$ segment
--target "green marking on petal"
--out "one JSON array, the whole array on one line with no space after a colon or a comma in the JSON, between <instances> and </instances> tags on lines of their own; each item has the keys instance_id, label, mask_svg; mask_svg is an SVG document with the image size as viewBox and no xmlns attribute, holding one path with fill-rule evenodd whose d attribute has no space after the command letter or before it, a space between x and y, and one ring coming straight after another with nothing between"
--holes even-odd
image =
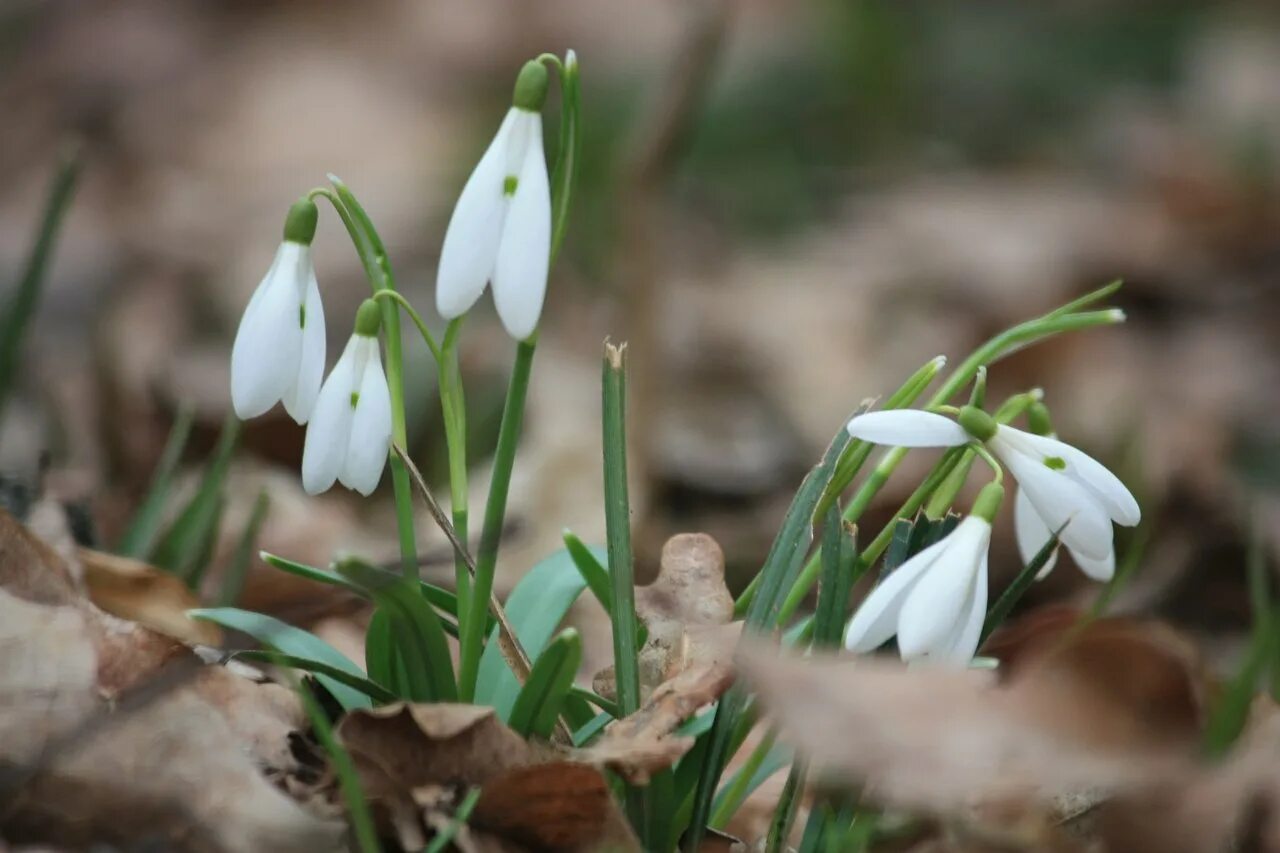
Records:
<instances>
[{"instance_id":1,"label":"green marking on petal","mask_svg":"<svg viewBox=\"0 0 1280 853\"><path fill-rule=\"evenodd\" d=\"M300 304L299 309L299 326L301 329L305 329L306 321L306 311L305 304Z\"/></svg>"},{"instance_id":2,"label":"green marking on petal","mask_svg":"<svg viewBox=\"0 0 1280 853\"><path fill-rule=\"evenodd\" d=\"M518 185L518 178L513 175L509 175L504 178L503 191L505 196L513 196Z\"/></svg>"},{"instance_id":3,"label":"green marking on petal","mask_svg":"<svg viewBox=\"0 0 1280 853\"><path fill-rule=\"evenodd\" d=\"M352 391L350 397L350 405L353 410L356 408L359 400L359 391Z\"/></svg>"},{"instance_id":4,"label":"green marking on petal","mask_svg":"<svg viewBox=\"0 0 1280 853\"><path fill-rule=\"evenodd\" d=\"M1043 460L1043 464L1047 467L1053 470L1060 471L1064 470L1067 466L1065 460L1060 457L1045 457Z\"/></svg>"}]
</instances>

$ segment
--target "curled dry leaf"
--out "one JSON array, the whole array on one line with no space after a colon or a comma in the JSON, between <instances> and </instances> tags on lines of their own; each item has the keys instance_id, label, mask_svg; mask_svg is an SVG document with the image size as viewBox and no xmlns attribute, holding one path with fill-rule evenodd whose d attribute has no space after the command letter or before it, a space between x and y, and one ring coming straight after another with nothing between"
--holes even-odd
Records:
<instances>
[{"instance_id":1,"label":"curled dry leaf","mask_svg":"<svg viewBox=\"0 0 1280 853\"><path fill-rule=\"evenodd\" d=\"M704 534L683 534L672 537L664 546L658 575L652 584L636 588L636 613L648 630L648 638L639 655L643 703L636 713L613 723L590 751L591 756L636 784L644 784L652 773L670 766L692 746L694 739L672 736L673 731L700 708L717 700L734 682L732 650L741 626L729 624L733 611L733 600L724 582L724 555L715 540ZM617 694L612 666L597 675L593 684L600 694L612 698Z\"/></svg>"},{"instance_id":2,"label":"curled dry leaf","mask_svg":"<svg viewBox=\"0 0 1280 853\"><path fill-rule=\"evenodd\" d=\"M597 849L635 850L639 848L612 800L602 771L579 755L567 756L551 747L527 743L498 720L492 708L472 705L399 703L347 714L336 731L359 771L367 796L381 808L405 845L420 847L427 829L439 827L441 798L456 802L469 788L479 787L482 793L469 821L469 842L473 849L492 850L514 843L516 849L592 850Z\"/></svg>"},{"instance_id":3,"label":"curled dry leaf","mask_svg":"<svg viewBox=\"0 0 1280 853\"><path fill-rule=\"evenodd\" d=\"M187 615L188 610L200 607L200 602L191 590L176 576L141 561L81 547L78 554L89 596L93 603L108 613L124 619L128 619L183 642L216 646L221 643L221 631L213 623L194 620Z\"/></svg>"},{"instance_id":4,"label":"curled dry leaf","mask_svg":"<svg viewBox=\"0 0 1280 853\"><path fill-rule=\"evenodd\" d=\"M949 814L982 803L1046 802L1084 789L1133 790L1188 767L1199 740L1196 669L1183 655L1185 648L1165 635L1164 629L1120 620L1101 620L1062 634L1037 650L1025 649L1001 685L988 673L905 667L882 660L843 657L783 658L761 648L748 649L738 662L793 743L827 771L867 784L869 793L883 802ZM1171 711L1155 712L1155 706L1175 700L1193 704Z\"/></svg>"}]
</instances>

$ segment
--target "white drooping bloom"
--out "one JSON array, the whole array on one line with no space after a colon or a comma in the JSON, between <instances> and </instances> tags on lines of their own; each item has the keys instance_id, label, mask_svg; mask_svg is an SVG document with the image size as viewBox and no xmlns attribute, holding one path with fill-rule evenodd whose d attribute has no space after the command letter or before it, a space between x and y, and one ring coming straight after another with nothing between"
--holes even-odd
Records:
<instances>
[{"instance_id":1,"label":"white drooping bloom","mask_svg":"<svg viewBox=\"0 0 1280 853\"><path fill-rule=\"evenodd\" d=\"M1141 515L1136 499L1116 476L1100 463L1081 451L1059 440L1000 425L987 445L1019 482L1019 494L1015 500L1015 523L1020 552L1027 561L1048 541L1051 531L1063 528L1059 537L1082 571L1098 580L1107 580L1114 574L1113 522L1125 526L1137 525Z\"/></svg>"},{"instance_id":2,"label":"white drooping bloom","mask_svg":"<svg viewBox=\"0 0 1280 853\"><path fill-rule=\"evenodd\" d=\"M320 390L313 417L307 429L302 464L303 486L308 493L317 494L330 488L337 481L367 497L376 488L387 460L392 432L391 402L376 337L356 332L350 339L340 358Z\"/></svg>"},{"instance_id":3,"label":"white drooping bloom","mask_svg":"<svg viewBox=\"0 0 1280 853\"><path fill-rule=\"evenodd\" d=\"M466 313L482 294L487 283L492 281L496 309L508 334L520 341L530 336L537 328L546 291L551 239L551 199L543 147L541 106L546 86L545 68L534 62L523 71L517 85L516 105L511 107L490 146L467 181L449 222L441 253L436 290L437 311L448 320ZM522 82L530 74L535 82L522 88ZM539 73L542 89L536 88Z\"/></svg>"},{"instance_id":4,"label":"white drooping bloom","mask_svg":"<svg viewBox=\"0 0 1280 853\"><path fill-rule=\"evenodd\" d=\"M1024 558L1034 555L1054 531L1061 529L1060 540L1075 557L1080 568L1092 577L1109 577L1114 570L1112 522L1131 527L1141 519L1137 500L1114 474L1087 454L1057 439L1025 432L1005 425L998 425L980 411L967 409L960 413L963 422L969 412L972 429L964 428L944 416L922 411L894 410L861 415L852 419L847 428L852 437L883 444L917 447L958 446L975 439L983 441L1016 480L1020 489L1014 507ZM1041 537L1039 528L1031 529L1037 519L1047 532ZM1017 502L1026 502L1022 511L1017 510ZM1038 537L1038 545L1030 545Z\"/></svg>"},{"instance_id":5,"label":"white drooping bloom","mask_svg":"<svg viewBox=\"0 0 1280 853\"><path fill-rule=\"evenodd\" d=\"M231 366L231 394L234 411L239 419L248 419L265 413L281 400L288 414L299 424L305 424L310 417L320 388L325 362L325 335L323 310L309 245L287 239L282 242L268 271L255 291L242 317L233 346Z\"/></svg>"},{"instance_id":6,"label":"white drooping bloom","mask_svg":"<svg viewBox=\"0 0 1280 853\"><path fill-rule=\"evenodd\" d=\"M845 647L855 652L871 652L896 634L900 655L906 661L926 661L965 667L976 653L986 612L988 594L987 553L991 535L990 521L975 514L967 517L948 536L907 560L870 593L846 628Z\"/></svg>"}]
</instances>

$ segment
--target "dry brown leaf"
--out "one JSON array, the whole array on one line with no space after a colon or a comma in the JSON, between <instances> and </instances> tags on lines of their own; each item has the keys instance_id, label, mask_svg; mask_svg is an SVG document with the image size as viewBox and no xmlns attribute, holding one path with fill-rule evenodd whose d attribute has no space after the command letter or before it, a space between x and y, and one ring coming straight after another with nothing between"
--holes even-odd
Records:
<instances>
[{"instance_id":1,"label":"dry brown leaf","mask_svg":"<svg viewBox=\"0 0 1280 853\"><path fill-rule=\"evenodd\" d=\"M704 534L680 534L669 539L663 549L659 573L653 584L636 588L636 611L648 630L648 638L639 655L643 703L636 713L611 724L597 743L585 752L592 760L613 769L634 784L645 784L652 774L671 765L693 746L693 738L671 736L675 729L700 708L717 700L734 682L732 651L741 626L729 623L733 613L733 600L724 582L724 555L715 540ZM593 683L598 692L613 699L617 693L612 666L598 673Z\"/></svg>"},{"instance_id":2,"label":"dry brown leaf","mask_svg":"<svg viewBox=\"0 0 1280 853\"><path fill-rule=\"evenodd\" d=\"M115 843L127 846L163 843L167 849L208 851L336 849L341 826L314 818L264 780L250 756L247 718L242 713L239 733L229 728L225 710L216 709L179 677L146 686L147 698L133 703L124 696L119 708L100 699L98 645L85 610L66 605L38 605L0 590L0 707L0 764L7 768L0 804L7 839L68 844Z\"/></svg>"},{"instance_id":3,"label":"dry brown leaf","mask_svg":"<svg viewBox=\"0 0 1280 853\"><path fill-rule=\"evenodd\" d=\"M548 746L529 744L504 725L490 707L470 705L397 703L346 715L336 732L356 764L367 795L383 812L406 847L420 847L427 830L439 827L442 797L454 803L468 788L480 786L481 795L470 821L473 829L463 849L495 850L510 842L538 849L596 849L603 844L619 850L639 849L611 797L602 772L579 752L569 756Z\"/></svg>"},{"instance_id":4,"label":"dry brown leaf","mask_svg":"<svg viewBox=\"0 0 1280 853\"><path fill-rule=\"evenodd\" d=\"M191 619L186 612L201 605L199 600L177 576L141 561L81 547L78 554L90 600L106 612L121 618L131 620L168 636L190 644L221 645L222 633L215 624Z\"/></svg>"},{"instance_id":5,"label":"dry brown leaf","mask_svg":"<svg viewBox=\"0 0 1280 853\"><path fill-rule=\"evenodd\" d=\"M1162 731L1152 738L1141 737L1139 721L1104 719L1132 715L1135 709L1105 701L1108 697L1077 691L1079 681L1050 666L1035 666L1000 688L989 673L949 671L935 668L908 669L888 661L845 657L781 658L768 649L747 649L738 661L768 708L777 716L790 740L826 771L866 784L870 795L885 802L928 811L953 813L983 802L1048 802L1053 796L1086 788L1130 789L1188 765L1183 749L1173 747ZM1115 740L1121 732L1135 735L1131 743Z\"/></svg>"}]
</instances>

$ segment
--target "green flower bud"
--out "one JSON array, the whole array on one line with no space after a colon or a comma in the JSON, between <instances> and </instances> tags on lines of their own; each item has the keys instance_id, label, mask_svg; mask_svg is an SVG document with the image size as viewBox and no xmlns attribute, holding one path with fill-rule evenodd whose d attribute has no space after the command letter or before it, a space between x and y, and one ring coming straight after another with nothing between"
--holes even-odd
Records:
<instances>
[{"instance_id":1,"label":"green flower bud","mask_svg":"<svg viewBox=\"0 0 1280 853\"><path fill-rule=\"evenodd\" d=\"M1054 431L1048 408L1041 402L1035 401L1028 407L1027 414L1030 431L1034 434L1042 436L1052 435Z\"/></svg>"},{"instance_id":2,"label":"green flower bud","mask_svg":"<svg viewBox=\"0 0 1280 853\"><path fill-rule=\"evenodd\" d=\"M966 406L961 408L958 418L960 425L974 438L984 443L990 440L996 434L997 424L990 415L978 408L971 406Z\"/></svg>"},{"instance_id":3,"label":"green flower bud","mask_svg":"<svg viewBox=\"0 0 1280 853\"><path fill-rule=\"evenodd\" d=\"M1004 488L1000 483L992 482L984 486L980 491L971 510L971 515L982 518L989 523L993 522L1000 508L1004 495Z\"/></svg>"},{"instance_id":4,"label":"green flower bud","mask_svg":"<svg viewBox=\"0 0 1280 853\"><path fill-rule=\"evenodd\" d=\"M373 299L365 299L357 311L355 323L355 334L366 337L375 337L378 333L381 322L381 306Z\"/></svg>"},{"instance_id":5,"label":"green flower bud","mask_svg":"<svg viewBox=\"0 0 1280 853\"><path fill-rule=\"evenodd\" d=\"M518 76L515 86L512 102L515 107L532 112L541 112L546 98L549 82L548 73L544 65L536 60L531 60L525 63Z\"/></svg>"},{"instance_id":6,"label":"green flower bud","mask_svg":"<svg viewBox=\"0 0 1280 853\"><path fill-rule=\"evenodd\" d=\"M316 230L318 218L318 208L309 198L304 197L296 202L291 206L287 215L284 230L284 240L307 246L311 245Z\"/></svg>"}]
</instances>

